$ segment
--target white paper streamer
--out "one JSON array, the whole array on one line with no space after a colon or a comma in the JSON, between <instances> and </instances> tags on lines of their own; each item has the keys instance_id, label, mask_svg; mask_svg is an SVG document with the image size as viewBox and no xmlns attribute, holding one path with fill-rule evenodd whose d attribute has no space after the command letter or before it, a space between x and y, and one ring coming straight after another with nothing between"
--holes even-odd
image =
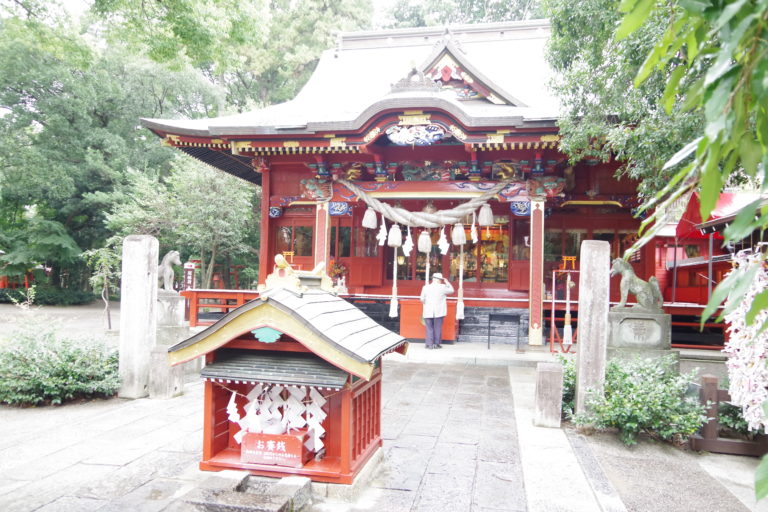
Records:
<instances>
[{"instance_id":1,"label":"white paper streamer","mask_svg":"<svg viewBox=\"0 0 768 512\"><path fill-rule=\"evenodd\" d=\"M407 235L404 243L401 248L405 256L408 257L413 249L414 245L411 233L410 227L407 227Z\"/></svg>"}]
</instances>

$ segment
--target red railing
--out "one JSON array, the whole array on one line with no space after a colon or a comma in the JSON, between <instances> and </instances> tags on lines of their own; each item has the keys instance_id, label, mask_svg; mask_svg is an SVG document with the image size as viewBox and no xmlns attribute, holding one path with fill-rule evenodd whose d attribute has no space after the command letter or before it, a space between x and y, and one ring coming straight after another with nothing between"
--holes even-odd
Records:
<instances>
[{"instance_id":1,"label":"red railing","mask_svg":"<svg viewBox=\"0 0 768 512\"><path fill-rule=\"evenodd\" d=\"M188 289L181 292L181 295L187 298L189 327L194 327L200 325L210 325L216 322L216 318L211 318L201 319L200 315L207 313L219 313L222 315L258 297L259 293L254 290L226 290L204 289Z\"/></svg>"}]
</instances>

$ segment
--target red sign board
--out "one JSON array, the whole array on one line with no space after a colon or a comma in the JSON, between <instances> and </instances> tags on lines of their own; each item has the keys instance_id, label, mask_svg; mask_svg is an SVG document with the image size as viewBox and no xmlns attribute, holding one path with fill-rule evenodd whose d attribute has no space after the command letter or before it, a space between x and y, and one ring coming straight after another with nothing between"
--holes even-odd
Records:
<instances>
[{"instance_id":1,"label":"red sign board","mask_svg":"<svg viewBox=\"0 0 768 512\"><path fill-rule=\"evenodd\" d=\"M279 435L275 434L251 433L246 433L243 437L241 445L241 462L266 464L298 468L302 467L310 458L310 453L304 445L308 435L306 431L297 431L296 433Z\"/></svg>"}]
</instances>

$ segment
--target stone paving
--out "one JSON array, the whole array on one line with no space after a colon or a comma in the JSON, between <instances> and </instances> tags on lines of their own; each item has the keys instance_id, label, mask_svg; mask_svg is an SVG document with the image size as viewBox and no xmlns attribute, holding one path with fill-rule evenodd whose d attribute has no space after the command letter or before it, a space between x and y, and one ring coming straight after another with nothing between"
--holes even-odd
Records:
<instances>
[{"instance_id":1,"label":"stone paving","mask_svg":"<svg viewBox=\"0 0 768 512\"><path fill-rule=\"evenodd\" d=\"M382 433L384 458L356 499L315 501L313 512L520 511L539 512L562 511L768 511L768 502L754 503L752 480L758 460L753 458L685 452L660 444L644 441L634 448L621 447L613 434L582 435L570 429L535 428L531 421L535 361L550 359L549 353L528 348L525 354L516 354L514 348L463 343L432 352L413 344L407 358L392 353L384 362ZM56 407L24 408L0 406L0 511L185 511L181 498L201 486L214 474L198 470L202 433L202 384L196 380L185 385L185 395L169 400L99 400ZM98 335L84 317L73 326ZM72 321L64 310L53 315ZM0 308L0 318L14 311Z\"/></svg>"},{"instance_id":2,"label":"stone paving","mask_svg":"<svg viewBox=\"0 0 768 512\"><path fill-rule=\"evenodd\" d=\"M507 367L486 367L462 365L418 365L386 362L383 395L383 430L385 462L371 482L370 489L356 503L350 504L349 510L428 511L525 511L526 503L516 432L514 409L511 399ZM346 507L330 503L317 505L314 510L339 510Z\"/></svg>"}]
</instances>

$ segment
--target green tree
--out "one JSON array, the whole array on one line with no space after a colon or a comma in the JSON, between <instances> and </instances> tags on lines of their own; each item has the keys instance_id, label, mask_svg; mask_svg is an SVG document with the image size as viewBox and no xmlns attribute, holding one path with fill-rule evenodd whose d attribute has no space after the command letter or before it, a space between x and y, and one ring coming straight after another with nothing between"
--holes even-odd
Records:
<instances>
[{"instance_id":1,"label":"green tree","mask_svg":"<svg viewBox=\"0 0 768 512\"><path fill-rule=\"evenodd\" d=\"M242 254L256 252L248 244L249 236L257 222L253 215L260 191L244 181L219 172L190 158L180 156L175 160L170 173L165 180L134 171L130 174L131 184L125 196L126 200L115 207L108 217L108 224L110 228L124 234L149 234L158 237L163 246L196 255L201 261L202 287L210 288L215 262L234 258Z\"/></svg>"},{"instance_id":2,"label":"green tree","mask_svg":"<svg viewBox=\"0 0 768 512\"><path fill-rule=\"evenodd\" d=\"M292 98L309 77L317 63L321 52L333 45L337 33L370 27L372 8L370 0L305 0L301 2L286 0L223 0L216 2L203 2L199 0L144 1L120 0L96 0L93 10L96 17L107 22L109 40L126 41L140 53L145 53L155 61L177 65L188 63L203 71L210 80L227 91L227 105L239 111L261 107Z\"/></svg>"},{"instance_id":3,"label":"green tree","mask_svg":"<svg viewBox=\"0 0 768 512\"><path fill-rule=\"evenodd\" d=\"M127 167L155 171L167 169L174 152L159 145L156 140L138 126L138 117L182 116L197 117L216 114L223 98L200 73L189 68L170 70L154 62L129 55L119 46L97 51L69 27L35 19L3 18L0 22L0 105L4 106L0 119L0 227L7 238L33 244L35 235L49 233L55 223L72 240L70 246L85 249L100 247L109 234L104 225L104 213L115 200L113 190L123 181ZM45 261L55 269L54 280L63 268L85 277L83 261L50 250ZM23 214L34 207L37 219L49 222L47 231L34 230ZM44 262L37 259L26 262L26 267ZM16 263L22 264L16 252Z\"/></svg>"},{"instance_id":4,"label":"green tree","mask_svg":"<svg viewBox=\"0 0 768 512\"><path fill-rule=\"evenodd\" d=\"M557 74L552 84L560 102L563 114L559 121L561 139L560 146L573 162L586 158L596 158L606 162L615 159L624 163L617 173L641 181L639 192L643 197L651 196L667 183L671 175L664 167L665 162L702 127L701 113L665 104L666 73L655 75L638 87L633 87L633 81L655 41L664 31L669 10L665 8L650 18L643 27L629 37L616 42L614 34L621 17L616 0L587 0L577 3L566 0L543 0L546 12L551 21L552 32L547 51L547 59Z\"/></svg>"},{"instance_id":5,"label":"green tree","mask_svg":"<svg viewBox=\"0 0 768 512\"><path fill-rule=\"evenodd\" d=\"M386 12L387 18L382 24L385 28L402 28L477 23L497 22L533 19L540 17L540 0L399 0Z\"/></svg>"},{"instance_id":6,"label":"green tree","mask_svg":"<svg viewBox=\"0 0 768 512\"><path fill-rule=\"evenodd\" d=\"M656 221L668 205L687 190L697 188L700 192L701 218L708 218L715 205L723 185L741 172L761 185L762 192L767 190L766 170L768 166L768 23L768 0L738 0L730 2L707 0L681 0L670 7L656 4L653 0L624 0L619 9L625 13L615 35L621 40L630 37L656 16L665 15L664 31L653 39L654 44L634 82L639 86L660 75L667 78L663 101L668 111L678 106L703 113L704 123L698 133L665 164L665 168L676 171L673 178L645 207L656 209L644 226ZM746 326L762 321L762 326L755 339L746 339L744 350L763 352L768 349L764 335L768 320L762 313L768 306L768 289L758 292L743 306L756 272L763 267L765 252L758 249L755 256L760 260L747 271L734 272L718 286L702 316L703 323L727 297L722 317L744 308ZM725 242L740 240L754 231L768 229L768 209L756 201L741 212L724 232ZM759 500L768 494L768 458L764 458L756 475L756 495ZM753 384L757 389L768 385L768 381ZM652 229L639 242L653 235Z\"/></svg>"},{"instance_id":7,"label":"green tree","mask_svg":"<svg viewBox=\"0 0 768 512\"><path fill-rule=\"evenodd\" d=\"M121 246L122 238L114 236L107 240L105 246L97 249L91 249L82 253L82 257L84 258L92 272L89 282L94 290L100 292L103 301L105 305L104 311L108 330L112 329L109 298L110 299L111 288L118 288L118 285L112 286L114 281L119 280L121 273Z\"/></svg>"}]
</instances>

